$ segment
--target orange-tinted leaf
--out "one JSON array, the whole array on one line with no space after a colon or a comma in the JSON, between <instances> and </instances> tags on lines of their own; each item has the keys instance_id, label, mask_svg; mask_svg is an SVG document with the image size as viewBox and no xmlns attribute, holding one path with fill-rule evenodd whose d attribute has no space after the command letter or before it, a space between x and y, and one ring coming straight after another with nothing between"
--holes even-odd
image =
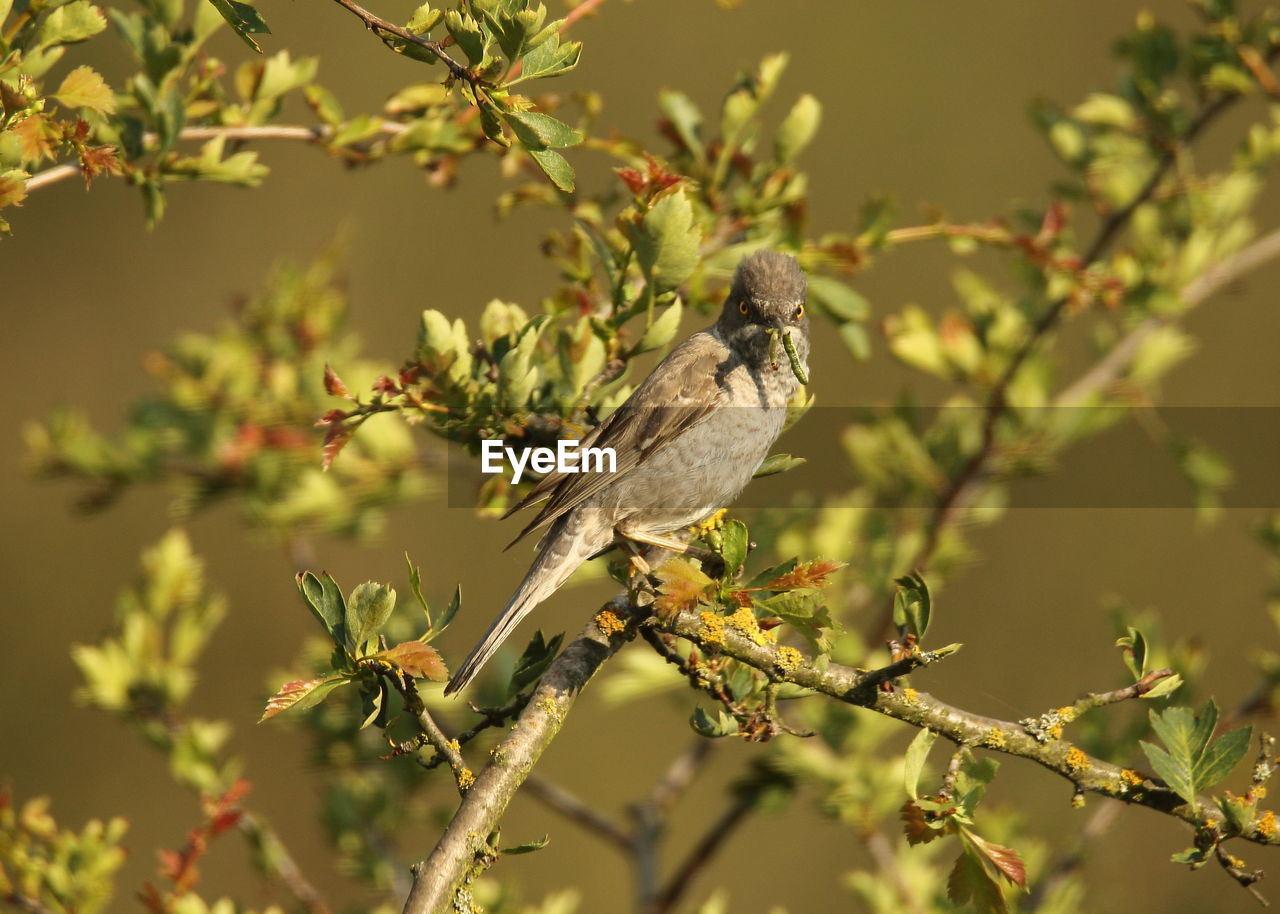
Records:
<instances>
[{"instance_id":1,"label":"orange-tinted leaf","mask_svg":"<svg viewBox=\"0 0 1280 914\"><path fill-rule=\"evenodd\" d=\"M11 171L6 173L0 173L0 207L20 205L27 193L25 179L20 172Z\"/></svg>"},{"instance_id":2,"label":"orange-tinted leaf","mask_svg":"<svg viewBox=\"0 0 1280 914\"><path fill-rule=\"evenodd\" d=\"M815 560L799 566L773 580L764 586L764 590L790 590L804 588L819 588L826 585L828 576L843 567L845 563L831 560Z\"/></svg>"},{"instance_id":3,"label":"orange-tinted leaf","mask_svg":"<svg viewBox=\"0 0 1280 914\"><path fill-rule=\"evenodd\" d=\"M54 143L58 137L58 132L50 125L46 116L41 114L34 114L22 120L9 129L19 140L22 157L24 161L38 162L45 158L54 158Z\"/></svg>"},{"instance_id":4,"label":"orange-tinted leaf","mask_svg":"<svg viewBox=\"0 0 1280 914\"><path fill-rule=\"evenodd\" d=\"M324 383L326 391L329 395L352 399L348 389L339 377L335 373L330 365L326 363L324 370Z\"/></svg>"},{"instance_id":5,"label":"orange-tinted leaf","mask_svg":"<svg viewBox=\"0 0 1280 914\"><path fill-rule=\"evenodd\" d=\"M966 836L973 844L976 849L991 862L999 873L1008 881L1026 890L1026 874L1025 865L1019 854L1013 849L984 840L971 831L965 829Z\"/></svg>"},{"instance_id":6,"label":"orange-tinted leaf","mask_svg":"<svg viewBox=\"0 0 1280 914\"><path fill-rule=\"evenodd\" d=\"M322 450L322 469L328 470L342 449L346 445L353 435L353 430L350 426L342 425L332 425L326 433Z\"/></svg>"},{"instance_id":7,"label":"orange-tinted leaf","mask_svg":"<svg viewBox=\"0 0 1280 914\"><path fill-rule=\"evenodd\" d=\"M101 75L86 64L74 69L64 78L55 95L62 104L74 108L85 108L104 114L114 113L116 109L114 94Z\"/></svg>"},{"instance_id":8,"label":"orange-tinted leaf","mask_svg":"<svg viewBox=\"0 0 1280 914\"><path fill-rule=\"evenodd\" d=\"M417 641L409 641L397 645L374 656L393 663L414 678L424 678L439 682L447 680L449 675L445 664L437 651L428 644Z\"/></svg>"},{"instance_id":9,"label":"orange-tinted leaf","mask_svg":"<svg viewBox=\"0 0 1280 914\"><path fill-rule=\"evenodd\" d=\"M667 615L680 610L692 608L698 600L715 583L709 577L686 560L677 558L669 561L655 572L660 581L660 592L654 607L660 614Z\"/></svg>"},{"instance_id":10,"label":"orange-tinted leaf","mask_svg":"<svg viewBox=\"0 0 1280 914\"><path fill-rule=\"evenodd\" d=\"M266 708L259 722L264 721L286 710L294 709L301 710L319 703L333 689L349 681L345 676L329 676L315 679L287 682L268 702Z\"/></svg>"}]
</instances>

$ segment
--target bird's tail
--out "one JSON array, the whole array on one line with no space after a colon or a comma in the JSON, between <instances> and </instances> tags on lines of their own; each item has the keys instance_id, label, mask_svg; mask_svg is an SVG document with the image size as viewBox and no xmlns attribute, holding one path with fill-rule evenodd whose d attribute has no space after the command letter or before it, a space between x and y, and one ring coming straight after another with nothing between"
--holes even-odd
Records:
<instances>
[{"instance_id":1,"label":"bird's tail","mask_svg":"<svg viewBox=\"0 0 1280 914\"><path fill-rule=\"evenodd\" d=\"M553 526L542 542L538 556L515 592L466 659L454 672L444 691L445 696L456 693L468 685L525 616L563 584L584 561L608 546L612 539L611 529L593 536L581 528L585 526L569 515Z\"/></svg>"}]
</instances>

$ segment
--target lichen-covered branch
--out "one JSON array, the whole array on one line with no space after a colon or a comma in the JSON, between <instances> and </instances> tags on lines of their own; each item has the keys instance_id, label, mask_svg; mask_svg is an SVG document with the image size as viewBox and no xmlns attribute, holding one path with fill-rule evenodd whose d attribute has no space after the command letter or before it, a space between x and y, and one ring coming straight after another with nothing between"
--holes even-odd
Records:
<instances>
[{"instance_id":1,"label":"lichen-covered branch","mask_svg":"<svg viewBox=\"0 0 1280 914\"><path fill-rule=\"evenodd\" d=\"M546 671L510 732L491 752L491 761L477 777L430 856L415 868L413 886L404 908L405 914L437 914L453 910L470 911L469 883L496 856L488 840L514 794L530 774L544 750L555 737L582 689L602 663L633 637L642 612L634 609L628 599L619 595L602 610L626 621L620 630L610 624L607 636L595 620L564 650Z\"/></svg>"},{"instance_id":2,"label":"lichen-covered branch","mask_svg":"<svg viewBox=\"0 0 1280 914\"><path fill-rule=\"evenodd\" d=\"M1078 791L1097 793L1173 816L1195 827L1226 836L1233 833L1213 802L1204 797L1194 809L1160 781L1090 756L1063 738L1025 724L991 718L948 705L935 697L911 688L881 689L877 686L938 658L925 655L905 659L880 670L864 671L834 663L814 664L793 648L768 642L760 644L726 626L710 634L697 611L681 610L661 622L661 629L693 642L706 651L717 651L783 682L792 683L939 734L958 745L986 749L1034 761L1070 782ZM1263 825L1237 837L1262 845L1280 845L1280 831ZM1083 699L1090 706L1107 703L1110 693ZM1275 821L1264 814L1260 822ZM1064 723L1073 715L1064 714Z\"/></svg>"}]
</instances>

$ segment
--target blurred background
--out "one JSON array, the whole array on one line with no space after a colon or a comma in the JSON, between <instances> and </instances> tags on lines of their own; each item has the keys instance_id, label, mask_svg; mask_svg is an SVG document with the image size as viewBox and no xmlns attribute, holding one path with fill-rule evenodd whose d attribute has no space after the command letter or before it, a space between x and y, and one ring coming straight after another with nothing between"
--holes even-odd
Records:
<instances>
[{"instance_id":1,"label":"blurred background","mask_svg":"<svg viewBox=\"0 0 1280 914\"><path fill-rule=\"evenodd\" d=\"M115 594L133 578L138 552L170 526L165 491L135 491L105 515L77 517L72 486L33 482L23 474L22 426L61 404L83 407L106 432L120 428L125 404L152 387L141 360L180 332L214 329L233 298L256 291L278 260L308 261L341 233L345 247L342 271L366 355L396 365L410 352L422 308L473 319L492 296L534 307L555 280L537 245L558 215L530 207L498 222L492 202L506 186L492 160L469 158L455 190L431 189L406 160L350 171L315 149L282 143L257 147L272 173L258 191L198 185L174 187L165 219L148 233L136 191L104 178L87 194L77 180L40 190L10 215L15 235L0 244L0 296L6 344L0 371L8 405L0 445L0 574L10 590L0 647L0 770L19 799L49 793L63 826L121 813L132 823L118 910L154 868L154 848L176 846L199 817L194 800L166 778L162 759L111 718L74 706L70 644L93 641L110 624ZM787 0L801 15L779 17L784 0L748 0L732 11L711 2L610 1L574 29L586 46L580 67L553 88L598 90L606 101L600 125L653 141L660 88L680 88L712 110L736 73L776 49L792 59L773 106L778 117L801 91L817 94L824 106L823 130L800 164L810 173L813 231L851 229L868 194L892 191L905 220L939 207L957 220L984 220L1019 200L1042 201L1059 167L1026 118L1029 101L1043 96L1069 105L1114 82L1113 37L1133 23L1140 6L1114 0L885 4L856 0ZM1015 508L998 524L974 535L982 559L950 581L933 630L938 644L963 639L966 650L916 683L957 706L1013 720L1114 685L1119 667L1104 601L1114 596L1163 611L1167 632L1200 635L1211 658L1206 680L1222 706L1236 705L1254 681L1244 656L1259 644L1268 568L1247 532L1259 509L1230 509L1214 527L1199 526L1191 508ZM361 902L330 866L314 821L304 747L288 728L256 725L272 669L288 665L313 625L297 599L290 562L276 547L248 536L234 509L223 505L192 520L188 532L232 610L205 657L219 688L196 691L192 712L235 721L234 749L245 757L255 805L273 819L306 871L336 901ZM364 544L318 539L317 563L349 586L363 579L402 581L405 549L422 565L429 598L442 602L460 582L466 608L441 643L448 656L466 650L522 574L530 553L500 551L516 529L446 505L445 494L393 511L379 540ZM798 802L778 816L758 816L738 833L690 895L691 903L726 885L734 912L854 910L839 875L867 863L844 831ZM1202 307L1188 321L1201 349L1166 385L1166 403L1182 406L1280 406L1278 264L1272 263ZM588 693L538 769L613 814L640 795L691 732L660 698L610 710ZM1126 810L1089 857L1090 910L1190 912L1252 910L1254 902L1215 871L1194 873L1167 860L1190 836L1169 818ZM374 109L415 75L336 4L264 1L265 51L320 56L320 79L352 110ZM502 862L496 876L521 882L530 898L570 883L583 889L583 912L621 911L630 875L618 857L528 798L517 798L503 826L507 842L552 835L546 851ZM913 300L936 312L951 300L946 249L920 245L889 255L856 283L880 316ZM890 400L910 378L875 338L871 360L855 364L838 342L820 337L811 363L819 405L858 405ZM1088 814L1070 809L1068 786L1025 763L1008 759L992 793L1048 833L1070 838ZM723 804L720 788L759 747L727 740L675 816L669 851L685 848ZM227 840L203 864L202 894L260 898L244 850ZM544 631L577 630L608 584L560 593L536 614ZM604 157L570 151L584 189L611 180ZM807 451L798 435L786 447L809 459L806 474L833 472L840 455ZM1225 157L1236 134L1229 117L1200 155ZM1192 14L1172 0L1146 6L1176 24ZM404 22L414 4L385 0L374 12ZM234 62L247 52L224 34L212 52ZM1277 870L1280 858L1254 850L1250 864ZM501 271L482 266L481 253L503 250ZM121 61L89 59L110 76L125 70ZM1260 211L1280 215L1274 188Z\"/></svg>"}]
</instances>

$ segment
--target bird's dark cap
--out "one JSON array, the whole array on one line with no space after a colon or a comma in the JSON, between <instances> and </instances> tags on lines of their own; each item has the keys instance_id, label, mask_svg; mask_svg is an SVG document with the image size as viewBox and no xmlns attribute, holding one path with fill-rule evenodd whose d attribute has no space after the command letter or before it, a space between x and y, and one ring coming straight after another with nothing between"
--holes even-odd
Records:
<instances>
[{"instance_id":1,"label":"bird's dark cap","mask_svg":"<svg viewBox=\"0 0 1280 914\"><path fill-rule=\"evenodd\" d=\"M780 301L803 301L806 293L806 278L794 257L771 250L761 250L744 259L737 268L732 285L731 298L736 299L746 295Z\"/></svg>"}]
</instances>

